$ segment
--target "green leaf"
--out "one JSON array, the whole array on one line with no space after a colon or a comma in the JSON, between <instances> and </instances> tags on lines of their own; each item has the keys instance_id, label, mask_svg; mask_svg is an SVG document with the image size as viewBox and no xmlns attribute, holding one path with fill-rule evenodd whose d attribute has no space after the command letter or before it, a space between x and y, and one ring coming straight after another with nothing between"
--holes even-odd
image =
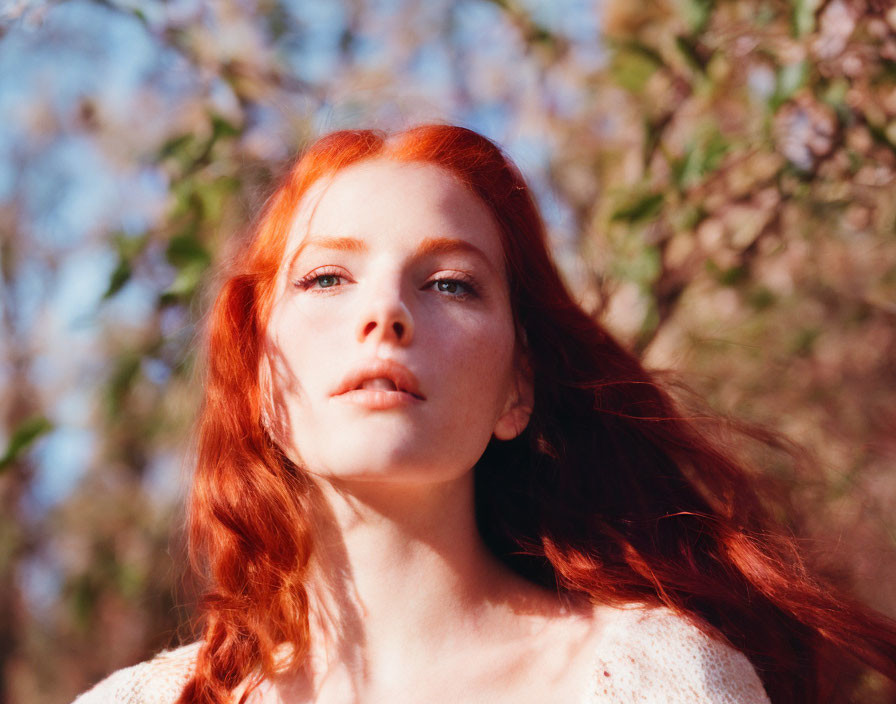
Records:
<instances>
[{"instance_id":1,"label":"green leaf","mask_svg":"<svg viewBox=\"0 0 896 704\"><path fill-rule=\"evenodd\" d=\"M619 47L613 56L610 67L610 75L618 85L634 93L641 92L649 79L664 63L660 55L651 48L636 42L630 42Z\"/></svg>"},{"instance_id":2,"label":"green leaf","mask_svg":"<svg viewBox=\"0 0 896 704\"><path fill-rule=\"evenodd\" d=\"M211 255L198 238L195 225L190 225L186 231L173 237L169 242L166 251L166 258L171 264L180 268L200 264L204 267L210 263Z\"/></svg>"},{"instance_id":3,"label":"green leaf","mask_svg":"<svg viewBox=\"0 0 896 704\"><path fill-rule=\"evenodd\" d=\"M673 211L671 214L672 225L677 232L686 232L693 235L697 227L707 215L706 211L699 205L686 205Z\"/></svg>"},{"instance_id":4,"label":"green leaf","mask_svg":"<svg viewBox=\"0 0 896 704\"><path fill-rule=\"evenodd\" d=\"M166 252L166 256L169 262L178 269L172 284L159 296L159 304L164 306L175 303L179 300L190 297L198 287L203 275L210 265L212 256L198 238L198 227L196 223L191 223L185 231L170 240Z\"/></svg>"},{"instance_id":5,"label":"green leaf","mask_svg":"<svg viewBox=\"0 0 896 704\"><path fill-rule=\"evenodd\" d=\"M182 158L185 153L195 149L194 145L196 140L193 134L184 134L172 138L166 141L158 151L158 160L163 160L167 158Z\"/></svg>"},{"instance_id":6,"label":"green leaf","mask_svg":"<svg viewBox=\"0 0 896 704\"><path fill-rule=\"evenodd\" d=\"M877 143L896 151L896 142L891 137L891 132L884 126L875 124L869 120L867 120L866 125L873 140Z\"/></svg>"},{"instance_id":7,"label":"green leaf","mask_svg":"<svg viewBox=\"0 0 896 704\"><path fill-rule=\"evenodd\" d=\"M125 258L120 258L118 263L110 278L108 286L102 297L105 301L113 296L130 280L132 272L131 264Z\"/></svg>"},{"instance_id":8,"label":"green leaf","mask_svg":"<svg viewBox=\"0 0 896 704\"><path fill-rule=\"evenodd\" d=\"M829 82L820 96L822 100L832 108L839 110L845 107L846 96L850 86L849 81L839 78Z\"/></svg>"},{"instance_id":9,"label":"green leaf","mask_svg":"<svg viewBox=\"0 0 896 704\"><path fill-rule=\"evenodd\" d=\"M792 352L795 356L806 357L812 354L815 344L821 333L821 330L815 327L807 327L797 331L792 342Z\"/></svg>"},{"instance_id":10,"label":"green leaf","mask_svg":"<svg viewBox=\"0 0 896 704\"><path fill-rule=\"evenodd\" d=\"M237 136L242 132L238 126L219 115L212 115L212 140L214 141L222 137L228 137Z\"/></svg>"},{"instance_id":11,"label":"green leaf","mask_svg":"<svg viewBox=\"0 0 896 704\"><path fill-rule=\"evenodd\" d=\"M703 174L707 174L717 169L730 147L728 140L720 133L715 130L706 141L704 147Z\"/></svg>"},{"instance_id":12,"label":"green leaf","mask_svg":"<svg viewBox=\"0 0 896 704\"><path fill-rule=\"evenodd\" d=\"M639 236L622 245L621 249L617 250L612 267L613 275L626 280L636 282L645 289L657 279L662 270L662 257L658 247L643 244L643 240Z\"/></svg>"},{"instance_id":13,"label":"green leaf","mask_svg":"<svg viewBox=\"0 0 896 704\"><path fill-rule=\"evenodd\" d=\"M723 286L735 286L747 280L749 272L745 266L741 265L734 265L736 266L728 267L720 272L719 281Z\"/></svg>"},{"instance_id":14,"label":"green leaf","mask_svg":"<svg viewBox=\"0 0 896 704\"><path fill-rule=\"evenodd\" d=\"M179 179L172 184L170 192L174 199L174 202L170 212L170 217L173 219L181 216L190 215L195 217L201 205L195 193L196 189L195 179L190 177Z\"/></svg>"},{"instance_id":15,"label":"green leaf","mask_svg":"<svg viewBox=\"0 0 896 704\"><path fill-rule=\"evenodd\" d=\"M220 220L226 202L239 187L239 179L224 176L198 187L195 192L195 197L201 208L202 219L206 222Z\"/></svg>"},{"instance_id":16,"label":"green leaf","mask_svg":"<svg viewBox=\"0 0 896 704\"><path fill-rule=\"evenodd\" d=\"M706 270L711 275L723 286L736 286L748 279L749 273L746 267L742 265L736 265L724 268L719 267L713 259L708 259L705 263Z\"/></svg>"},{"instance_id":17,"label":"green leaf","mask_svg":"<svg viewBox=\"0 0 896 704\"><path fill-rule=\"evenodd\" d=\"M122 411L126 399L140 371L141 360L139 355L135 353L126 353L116 361L116 366L109 379L106 393L109 417L115 417Z\"/></svg>"},{"instance_id":18,"label":"green leaf","mask_svg":"<svg viewBox=\"0 0 896 704\"><path fill-rule=\"evenodd\" d=\"M769 308L775 304L777 300L776 295L769 289L763 286L759 286L749 293L748 300L749 304L755 309L760 311Z\"/></svg>"},{"instance_id":19,"label":"green leaf","mask_svg":"<svg viewBox=\"0 0 896 704\"><path fill-rule=\"evenodd\" d=\"M671 164L673 179L679 189L685 190L699 183L704 177L717 169L724 156L729 150L730 144L719 132L714 130L695 145L690 146L682 159L675 160Z\"/></svg>"},{"instance_id":20,"label":"green leaf","mask_svg":"<svg viewBox=\"0 0 896 704\"><path fill-rule=\"evenodd\" d=\"M815 28L815 13L819 4L817 0L792 0L793 5L792 14L792 20L793 32L796 37L802 37L811 33Z\"/></svg>"},{"instance_id":21,"label":"green leaf","mask_svg":"<svg viewBox=\"0 0 896 704\"><path fill-rule=\"evenodd\" d=\"M186 265L180 268L173 282L159 297L159 304L163 306L173 304L180 300L190 297L196 290L207 268L207 264L197 261Z\"/></svg>"},{"instance_id":22,"label":"green leaf","mask_svg":"<svg viewBox=\"0 0 896 704\"><path fill-rule=\"evenodd\" d=\"M767 27L777 18L778 14L772 2L763 2L757 10L754 17L758 27Z\"/></svg>"},{"instance_id":23,"label":"green leaf","mask_svg":"<svg viewBox=\"0 0 896 704\"><path fill-rule=\"evenodd\" d=\"M142 252L148 240L147 233L136 236L119 232L114 236L113 241L118 251L119 259L115 269L112 273L106 290L103 295L102 299L107 300L116 294L130 279L133 273L133 262Z\"/></svg>"},{"instance_id":24,"label":"green leaf","mask_svg":"<svg viewBox=\"0 0 896 704\"><path fill-rule=\"evenodd\" d=\"M53 425L45 416L35 416L25 420L17 426L13 432L6 449L0 460L0 473L8 468L40 437L53 429Z\"/></svg>"},{"instance_id":25,"label":"green leaf","mask_svg":"<svg viewBox=\"0 0 896 704\"><path fill-rule=\"evenodd\" d=\"M611 221L622 221L630 223L653 219L661 212L665 197L662 193L649 193L639 196L617 208L611 215Z\"/></svg>"},{"instance_id":26,"label":"green leaf","mask_svg":"<svg viewBox=\"0 0 896 704\"><path fill-rule=\"evenodd\" d=\"M99 597L99 590L89 574L83 574L72 580L67 589L69 607L78 631L86 632L90 625Z\"/></svg>"},{"instance_id":27,"label":"green leaf","mask_svg":"<svg viewBox=\"0 0 896 704\"><path fill-rule=\"evenodd\" d=\"M891 81L896 80L896 61L884 58L879 58L880 73L879 80L889 80Z\"/></svg>"},{"instance_id":28,"label":"green leaf","mask_svg":"<svg viewBox=\"0 0 896 704\"><path fill-rule=\"evenodd\" d=\"M684 0L681 4L682 13L685 21L693 34L698 34L704 31L709 20L715 4L715 0Z\"/></svg>"},{"instance_id":29,"label":"green leaf","mask_svg":"<svg viewBox=\"0 0 896 704\"><path fill-rule=\"evenodd\" d=\"M697 43L693 38L681 36L677 36L675 42L678 49L690 67L697 72L704 73L707 65L707 59L701 53Z\"/></svg>"},{"instance_id":30,"label":"green leaf","mask_svg":"<svg viewBox=\"0 0 896 704\"><path fill-rule=\"evenodd\" d=\"M145 580L143 572L134 565L128 564L117 565L115 573L116 586L120 594L127 599L132 601L137 599L141 595Z\"/></svg>"},{"instance_id":31,"label":"green leaf","mask_svg":"<svg viewBox=\"0 0 896 704\"><path fill-rule=\"evenodd\" d=\"M557 37L547 28L540 24L533 23L527 35L527 39L530 43L542 45L548 47L554 47L558 44Z\"/></svg>"},{"instance_id":32,"label":"green leaf","mask_svg":"<svg viewBox=\"0 0 896 704\"><path fill-rule=\"evenodd\" d=\"M288 13L281 3L277 3L261 15L267 22L267 33L273 45L290 30L291 22Z\"/></svg>"},{"instance_id":33,"label":"green leaf","mask_svg":"<svg viewBox=\"0 0 896 704\"><path fill-rule=\"evenodd\" d=\"M776 77L776 88L772 98L772 106L776 107L792 97L798 90L804 86L809 74L809 66L807 61L802 61L793 63L782 66L779 70Z\"/></svg>"}]
</instances>

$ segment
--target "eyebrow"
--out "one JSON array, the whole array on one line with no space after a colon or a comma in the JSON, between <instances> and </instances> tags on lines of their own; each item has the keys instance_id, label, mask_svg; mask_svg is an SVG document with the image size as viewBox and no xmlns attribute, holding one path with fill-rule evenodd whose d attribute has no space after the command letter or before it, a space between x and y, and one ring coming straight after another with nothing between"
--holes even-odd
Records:
<instances>
[{"instance_id":1,"label":"eyebrow","mask_svg":"<svg viewBox=\"0 0 896 704\"><path fill-rule=\"evenodd\" d=\"M448 237L436 237L423 240L413 255L414 260L434 255L459 252L471 254L479 258L490 268L494 270L494 266L485 253L478 247L467 241ZM300 244L290 262L289 268L292 268L300 255L307 247L312 247L344 252L364 253L368 250L366 243L359 239L348 237L311 237Z\"/></svg>"}]
</instances>

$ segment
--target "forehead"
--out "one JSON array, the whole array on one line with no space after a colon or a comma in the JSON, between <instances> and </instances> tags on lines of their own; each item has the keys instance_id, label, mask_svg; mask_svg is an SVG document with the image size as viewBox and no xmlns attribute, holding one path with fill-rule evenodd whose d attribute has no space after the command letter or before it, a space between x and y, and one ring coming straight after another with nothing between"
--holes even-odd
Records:
<instances>
[{"instance_id":1,"label":"forehead","mask_svg":"<svg viewBox=\"0 0 896 704\"><path fill-rule=\"evenodd\" d=\"M307 239L315 236L356 238L372 244L398 245L435 237L448 237L467 241L482 250L499 269L503 269L503 251L497 226L487 206L445 169L428 163L405 163L379 159L373 159L353 165L313 184L301 201L296 213L290 235L289 251L294 251Z\"/></svg>"}]
</instances>

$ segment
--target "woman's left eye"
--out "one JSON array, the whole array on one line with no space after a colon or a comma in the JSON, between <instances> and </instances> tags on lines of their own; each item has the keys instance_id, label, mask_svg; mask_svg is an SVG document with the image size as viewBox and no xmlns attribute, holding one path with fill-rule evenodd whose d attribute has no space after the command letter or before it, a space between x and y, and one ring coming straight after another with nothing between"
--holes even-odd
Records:
<instances>
[{"instance_id":1,"label":"woman's left eye","mask_svg":"<svg viewBox=\"0 0 896 704\"><path fill-rule=\"evenodd\" d=\"M464 298L477 294L474 285L470 282L463 281L456 278L444 278L433 281L430 285L433 289L450 297L457 298Z\"/></svg>"}]
</instances>

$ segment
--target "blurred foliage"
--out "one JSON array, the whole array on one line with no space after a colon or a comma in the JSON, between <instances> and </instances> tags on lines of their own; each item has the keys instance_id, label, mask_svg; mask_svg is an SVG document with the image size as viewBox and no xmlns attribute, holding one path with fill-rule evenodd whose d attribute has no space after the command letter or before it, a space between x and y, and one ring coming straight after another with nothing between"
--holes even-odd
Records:
<instances>
[{"instance_id":1,"label":"blurred foliage","mask_svg":"<svg viewBox=\"0 0 896 704\"><path fill-rule=\"evenodd\" d=\"M451 119L485 131L517 154L546 207L561 263L582 301L652 365L674 368L718 410L776 427L813 451L805 472L772 457L757 456L760 471L790 486L803 515L782 517L808 537L828 566L877 608L896 616L896 238L896 11L875 0L607 0L601 7L602 35L577 31L598 8L579 3L566 16L542 3L506 0L289 3L276 0L165 3L73 0L69 3L18 2L0 11L0 38L42 30L67 6L90 7L106 23L136 25L166 63L146 78L129 111L118 112L100 85L78 97L75 109L56 113L38 90L25 108L32 142L23 145L22 165L56 137L82 136L98 146L113 164L136 166L163 179L167 197L143 228L105 226L88 242L44 247L23 207L24 181L0 204L4 394L0 506L0 702L64 701L112 669L141 660L185 631L194 599L183 564L180 503L189 467L189 432L197 403L196 327L208 305L214 263L227 258L289 156L321 130L351 125L402 126L419 119ZM35 297L50 309L57 272L77 249L90 244L113 261L96 305L97 333L89 349L56 350L56 364L69 363L72 376L53 382L41 368L47 337L24 313ZM41 444L66 426L57 402L67 384L88 389L86 417L97 442L85 476L61 500L41 507L34 488L47 462ZM884 702L896 697L889 685L871 676L855 684L854 701ZM79 47L77 35L55 30L56 45ZM190 84L174 101L173 76ZM321 40L325 20L333 43Z\"/></svg>"},{"instance_id":2,"label":"blurred foliage","mask_svg":"<svg viewBox=\"0 0 896 704\"><path fill-rule=\"evenodd\" d=\"M45 417L33 417L22 421L12 432L7 448L0 458L0 473L12 465L29 446L42 435L52 429L52 425Z\"/></svg>"}]
</instances>

